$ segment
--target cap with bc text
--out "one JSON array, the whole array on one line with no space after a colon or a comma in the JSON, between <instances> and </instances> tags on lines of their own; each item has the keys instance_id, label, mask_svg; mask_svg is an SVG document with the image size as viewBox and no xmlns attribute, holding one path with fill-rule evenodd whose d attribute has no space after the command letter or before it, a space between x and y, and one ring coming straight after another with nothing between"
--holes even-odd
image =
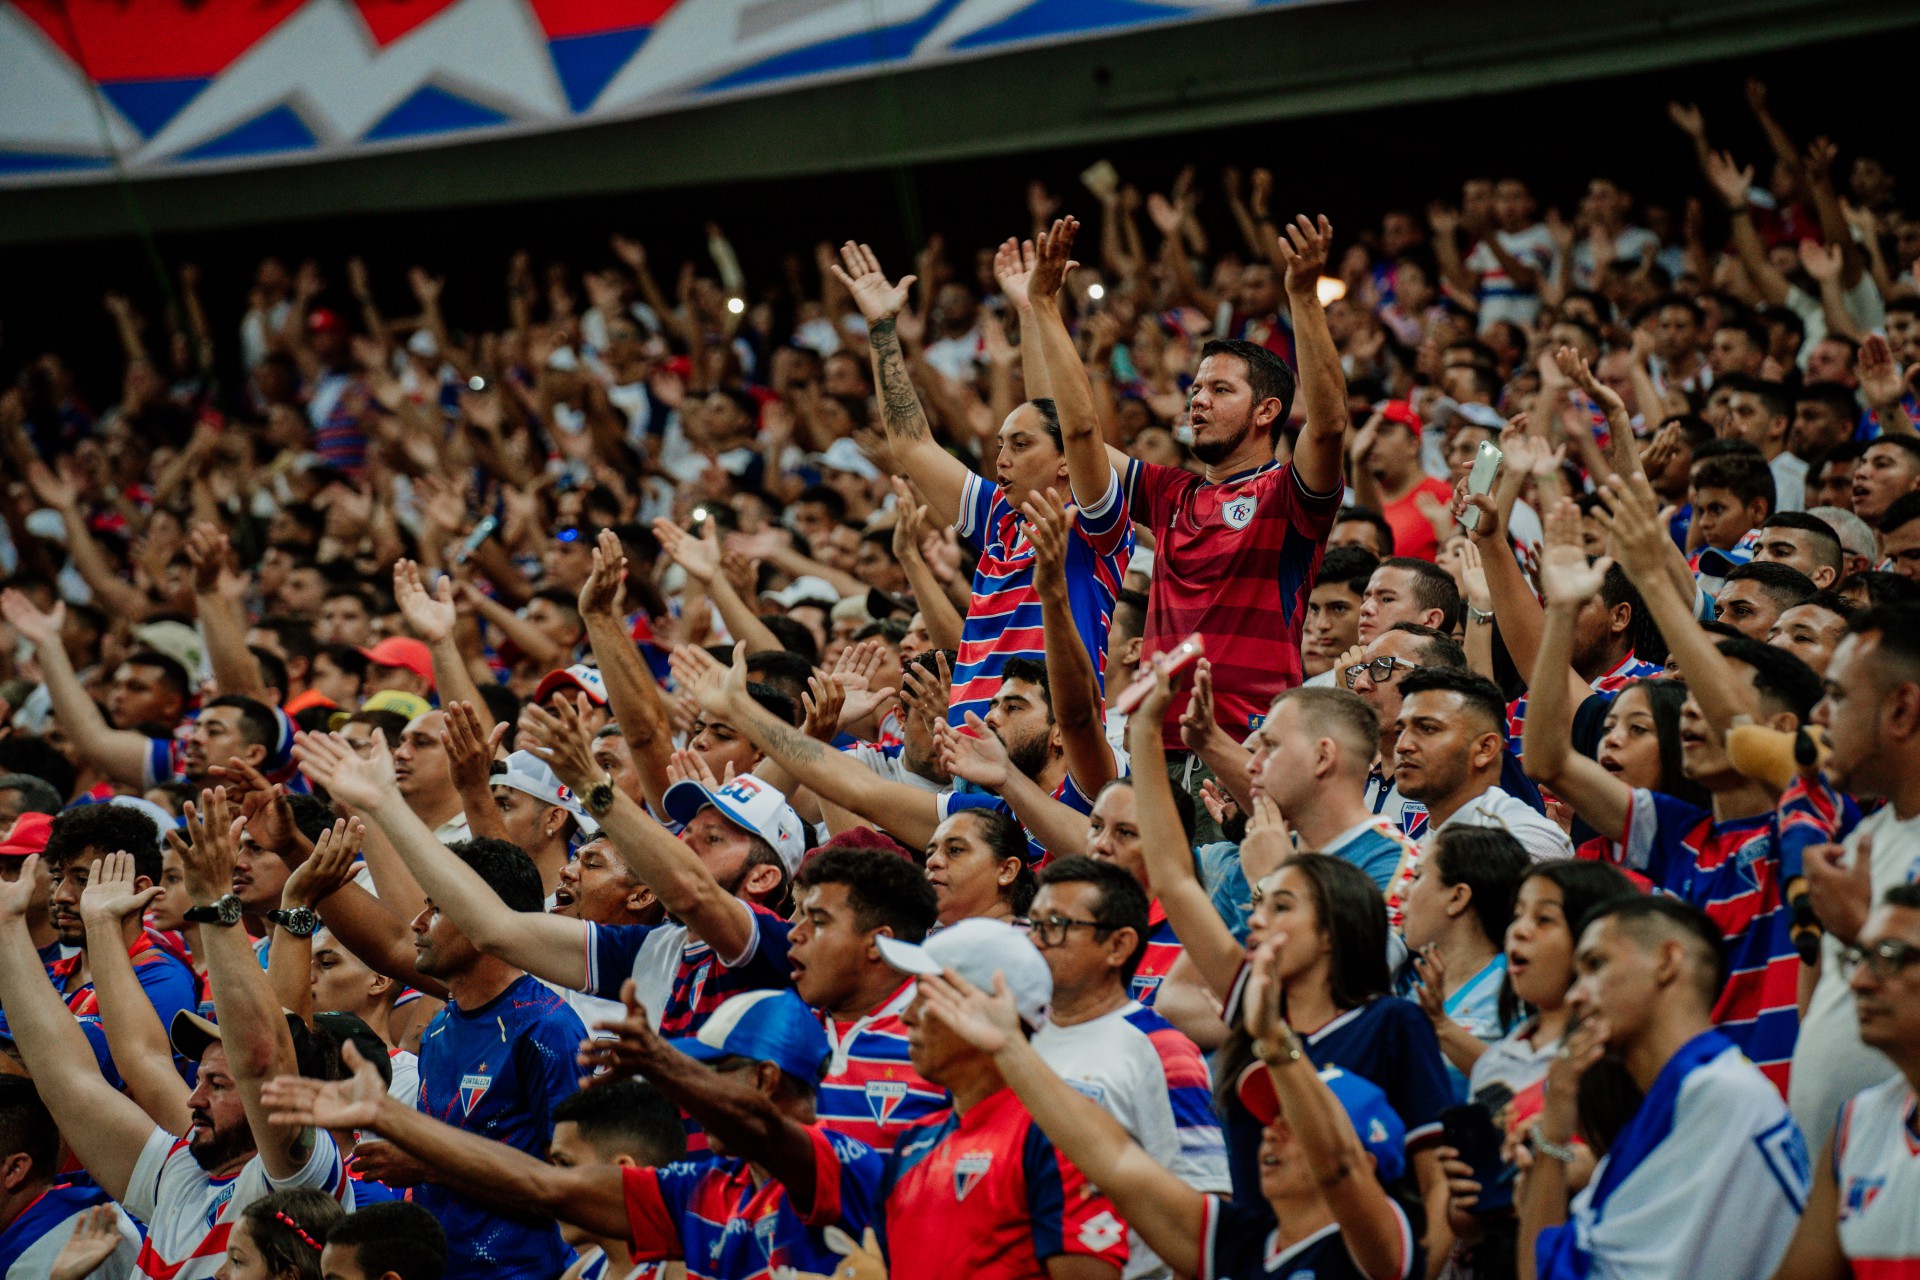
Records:
<instances>
[{"instance_id":1,"label":"cap with bc text","mask_svg":"<svg viewBox=\"0 0 1920 1280\"><path fill-rule=\"evenodd\" d=\"M1331 1064L1319 1070L1319 1075L1343 1106L1365 1149L1373 1156L1380 1181L1390 1183L1400 1178L1405 1170L1405 1125L1377 1084ZM1236 1084L1237 1097L1260 1125L1270 1124L1279 1112L1279 1101L1266 1065L1255 1060L1241 1074Z\"/></svg>"},{"instance_id":2,"label":"cap with bc text","mask_svg":"<svg viewBox=\"0 0 1920 1280\"><path fill-rule=\"evenodd\" d=\"M575 664L562 670L551 672L541 679L532 699L535 704L544 704L553 691L563 689L585 693L591 702L600 706L608 705L608 696L601 672L596 668L582 664Z\"/></svg>"},{"instance_id":3,"label":"cap with bc text","mask_svg":"<svg viewBox=\"0 0 1920 1280\"><path fill-rule=\"evenodd\" d=\"M669 788L663 798L667 816L684 826L709 804L719 810L726 819L766 840L774 848L789 876L796 873L806 852L804 826L782 792L752 774L742 774L713 789L693 780L682 780Z\"/></svg>"},{"instance_id":4,"label":"cap with bc text","mask_svg":"<svg viewBox=\"0 0 1920 1280\"><path fill-rule=\"evenodd\" d=\"M1021 1018L1032 1029L1044 1023L1052 995L1052 976L1044 958L1025 931L1003 920L978 917L964 919L934 934L918 945L882 935L876 939L883 959L894 968L917 977L933 976L950 969L984 992L992 992L996 972L1003 974Z\"/></svg>"},{"instance_id":5,"label":"cap with bc text","mask_svg":"<svg viewBox=\"0 0 1920 1280\"><path fill-rule=\"evenodd\" d=\"M586 812L578 797L560 781L546 762L528 751L514 751L502 762L496 764L488 780L490 786L512 789L532 797L544 804L560 807L573 817L583 833L590 835L598 831L598 825Z\"/></svg>"},{"instance_id":6,"label":"cap with bc text","mask_svg":"<svg viewBox=\"0 0 1920 1280\"><path fill-rule=\"evenodd\" d=\"M822 1079L832 1051L818 1016L791 990L755 990L736 995L722 1002L694 1036L671 1039L672 1046L698 1061L709 1062L732 1057L773 1063L785 1074L815 1086Z\"/></svg>"}]
</instances>

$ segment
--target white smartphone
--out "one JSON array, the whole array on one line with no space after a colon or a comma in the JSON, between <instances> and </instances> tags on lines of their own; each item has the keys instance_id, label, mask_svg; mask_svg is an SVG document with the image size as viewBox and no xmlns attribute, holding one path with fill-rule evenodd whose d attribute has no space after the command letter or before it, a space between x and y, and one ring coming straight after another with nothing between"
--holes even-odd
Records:
<instances>
[{"instance_id":1,"label":"white smartphone","mask_svg":"<svg viewBox=\"0 0 1920 1280\"><path fill-rule=\"evenodd\" d=\"M1490 493L1503 458L1503 452L1491 442L1484 442L1480 445L1467 481L1467 493L1483 495ZM1461 512L1460 521L1469 532L1477 528L1480 512L1477 507L1469 505Z\"/></svg>"}]
</instances>

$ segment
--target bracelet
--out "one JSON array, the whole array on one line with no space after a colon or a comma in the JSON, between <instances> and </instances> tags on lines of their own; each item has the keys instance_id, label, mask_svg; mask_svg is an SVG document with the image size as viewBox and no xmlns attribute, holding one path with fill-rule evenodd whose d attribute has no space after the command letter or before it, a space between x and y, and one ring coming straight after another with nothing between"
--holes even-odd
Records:
<instances>
[{"instance_id":1,"label":"bracelet","mask_svg":"<svg viewBox=\"0 0 1920 1280\"><path fill-rule=\"evenodd\" d=\"M1299 1061L1304 1055L1304 1049L1300 1040L1290 1027L1283 1024L1284 1037L1278 1050L1270 1052L1264 1041L1256 1046L1256 1052L1262 1062L1269 1067L1281 1067Z\"/></svg>"},{"instance_id":2,"label":"bracelet","mask_svg":"<svg viewBox=\"0 0 1920 1280\"><path fill-rule=\"evenodd\" d=\"M1541 1123L1536 1121L1528 1131L1528 1144L1539 1154L1563 1164L1571 1164L1578 1154L1572 1145L1553 1142L1545 1137L1541 1130Z\"/></svg>"},{"instance_id":3,"label":"bracelet","mask_svg":"<svg viewBox=\"0 0 1920 1280\"><path fill-rule=\"evenodd\" d=\"M1470 622L1483 625L1490 624L1495 620L1495 611L1487 609L1480 609L1470 604L1465 607Z\"/></svg>"}]
</instances>

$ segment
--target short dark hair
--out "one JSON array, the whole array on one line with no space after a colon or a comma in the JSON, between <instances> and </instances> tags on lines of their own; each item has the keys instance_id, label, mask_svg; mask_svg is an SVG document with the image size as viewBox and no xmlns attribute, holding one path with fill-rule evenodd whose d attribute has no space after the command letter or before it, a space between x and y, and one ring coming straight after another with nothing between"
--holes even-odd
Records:
<instances>
[{"instance_id":1,"label":"short dark hair","mask_svg":"<svg viewBox=\"0 0 1920 1280\"><path fill-rule=\"evenodd\" d=\"M242 737L250 744L264 747L271 757L280 746L280 721L273 709L254 699L239 695L230 694L217 697L206 703L203 709L220 708L234 708L240 712L239 725Z\"/></svg>"},{"instance_id":2,"label":"short dark hair","mask_svg":"<svg viewBox=\"0 0 1920 1280\"><path fill-rule=\"evenodd\" d=\"M1727 659L1745 664L1753 669L1754 689L1761 698L1773 702L1779 709L1792 712L1802 724L1808 723L1813 708L1824 692L1821 678L1800 658L1784 649L1744 636L1724 638L1716 642L1716 649Z\"/></svg>"},{"instance_id":3,"label":"short dark hair","mask_svg":"<svg viewBox=\"0 0 1920 1280\"><path fill-rule=\"evenodd\" d=\"M1515 896L1521 879L1531 863L1530 855L1517 839L1504 829L1456 824L1441 827L1435 834L1432 848L1433 868L1448 886L1465 885L1471 891L1470 907L1487 940L1502 947L1507 924L1512 920Z\"/></svg>"},{"instance_id":4,"label":"short dark hair","mask_svg":"<svg viewBox=\"0 0 1920 1280\"><path fill-rule=\"evenodd\" d=\"M271 615L254 624L257 629L272 632L289 658L312 658L319 648L309 621L303 618L289 615Z\"/></svg>"},{"instance_id":5,"label":"short dark hair","mask_svg":"<svg viewBox=\"0 0 1920 1280\"><path fill-rule=\"evenodd\" d=\"M1849 633L1854 635L1877 634L1880 638L1877 648L1881 657L1895 657L1913 666L1916 678L1920 678L1920 601L1904 601L1899 603L1877 604L1849 618Z\"/></svg>"},{"instance_id":6,"label":"short dark hair","mask_svg":"<svg viewBox=\"0 0 1920 1280\"><path fill-rule=\"evenodd\" d=\"M363 681L370 664L363 651L353 646L342 644L327 644L318 648L313 657L325 656L340 670Z\"/></svg>"},{"instance_id":7,"label":"short dark hair","mask_svg":"<svg viewBox=\"0 0 1920 1280\"><path fill-rule=\"evenodd\" d=\"M0 1075L0 1159L23 1153L30 1159L31 1176L36 1179L49 1179L56 1173L60 1135L54 1119L38 1093L32 1080L22 1076Z\"/></svg>"},{"instance_id":8,"label":"short dark hair","mask_svg":"<svg viewBox=\"0 0 1920 1280\"><path fill-rule=\"evenodd\" d=\"M1368 507L1357 505L1348 505L1340 507L1335 518L1335 523L1356 521L1371 524L1380 535L1383 555L1391 557L1395 548L1394 532L1390 524L1380 512Z\"/></svg>"},{"instance_id":9,"label":"short dark hair","mask_svg":"<svg viewBox=\"0 0 1920 1280\"><path fill-rule=\"evenodd\" d=\"M678 1108L645 1079L634 1078L576 1091L553 1107L553 1123L572 1122L589 1142L607 1159L624 1153L649 1166L663 1166L685 1158L687 1133Z\"/></svg>"},{"instance_id":10,"label":"short dark hair","mask_svg":"<svg viewBox=\"0 0 1920 1280\"><path fill-rule=\"evenodd\" d=\"M151 649L141 649L127 655L120 665L151 667L161 673L161 683L183 698L190 696L192 689L190 675L180 662L167 654Z\"/></svg>"},{"instance_id":11,"label":"short dark hair","mask_svg":"<svg viewBox=\"0 0 1920 1280\"><path fill-rule=\"evenodd\" d=\"M1834 614L1850 623L1855 616L1863 612L1863 608L1839 593L1837 589L1830 588L1821 590L1801 601L1797 607L1804 606L1819 608Z\"/></svg>"},{"instance_id":12,"label":"short dark hair","mask_svg":"<svg viewBox=\"0 0 1920 1280\"><path fill-rule=\"evenodd\" d=\"M1671 425L1677 425L1690 450L1697 454L1703 447L1715 438L1714 430L1711 424L1697 414L1691 413L1669 415L1660 424L1661 428Z\"/></svg>"},{"instance_id":13,"label":"short dark hair","mask_svg":"<svg viewBox=\"0 0 1920 1280\"><path fill-rule=\"evenodd\" d=\"M760 622L785 647L784 651L798 657L807 663L810 671L819 658L818 642L813 631L800 621L781 613L761 616Z\"/></svg>"},{"instance_id":14,"label":"short dark hair","mask_svg":"<svg viewBox=\"0 0 1920 1280\"><path fill-rule=\"evenodd\" d=\"M1920 518L1920 491L1910 491L1893 500L1883 512L1878 523L1878 532L1885 535L1915 520Z\"/></svg>"},{"instance_id":15,"label":"short dark hair","mask_svg":"<svg viewBox=\"0 0 1920 1280\"><path fill-rule=\"evenodd\" d=\"M1784 383L1741 374L1728 374L1716 382L1716 386L1723 386L1730 391L1756 395L1760 400L1770 417L1791 418L1793 406L1793 397Z\"/></svg>"},{"instance_id":16,"label":"short dark hair","mask_svg":"<svg viewBox=\"0 0 1920 1280\"><path fill-rule=\"evenodd\" d=\"M71 762L44 739L19 733L0 738L0 771L33 776L45 780L64 800L72 796L77 780L77 771Z\"/></svg>"},{"instance_id":17,"label":"short dark hair","mask_svg":"<svg viewBox=\"0 0 1920 1280\"><path fill-rule=\"evenodd\" d=\"M545 892L537 869L529 856L517 846L505 840L491 837L473 837L448 845L450 851L481 877L508 908L519 912L538 913L544 910Z\"/></svg>"},{"instance_id":18,"label":"short dark hair","mask_svg":"<svg viewBox=\"0 0 1920 1280\"><path fill-rule=\"evenodd\" d=\"M1410 557L1392 556L1380 562L1379 568L1403 570L1411 574L1413 595L1417 607L1422 610L1440 609L1443 615L1438 629L1449 633L1459 626L1462 617L1463 605L1458 586L1452 576L1433 562Z\"/></svg>"},{"instance_id":19,"label":"short dark hair","mask_svg":"<svg viewBox=\"0 0 1920 1280\"><path fill-rule=\"evenodd\" d=\"M1920 881L1911 881L1890 886L1884 893L1881 900L1883 906L1894 907L1912 910L1920 910Z\"/></svg>"},{"instance_id":20,"label":"short dark hair","mask_svg":"<svg viewBox=\"0 0 1920 1280\"><path fill-rule=\"evenodd\" d=\"M54 817L42 859L50 871L62 871L70 862L90 851L99 856L124 850L133 856L136 875L160 884L163 861L160 845L161 833L153 818L128 804L96 803L69 808Z\"/></svg>"},{"instance_id":21,"label":"short dark hair","mask_svg":"<svg viewBox=\"0 0 1920 1280\"><path fill-rule=\"evenodd\" d=\"M1817 403L1827 408L1844 420L1851 421L1859 416L1859 405L1852 391L1839 383L1807 383L1793 393L1792 398L1795 405L1807 402Z\"/></svg>"},{"instance_id":22,"label":"short dark hair","mask_svg":"<svg viewBox=\"0 0 1920 1280\"><path fill-rule=\"evenodd\" d=\"M1272 398L1280 401L1280 409L1269 435L1276 441L1290 414L1295 393L1296 381L1293 371L1275 354L1263 346L1241 339L1212 339L1204 344L1200 353L1201 362L1214 355L1230 355L1239 358L1246 367L1247 377L1255 405Z\"/></svg>"},{"instance_id":23,"label":"short dark hair","mask_svg":"<svg viewBox=\"0 0 1920 1280\"><path fill-rule=\"evenodd\" d=\"M1844 591L1857 585L1866 592L1870 608L1920 602L1920 584L1903 575L1884 570L1866 570L1848 576L1836 584L1836 590Z\"/></svg>"},{"instance_id":24,"label":"short dark hair","mask_svg":"<svg viewBox=\"0 0 1920 1280\"><path fill-rule=\"evenodd\" d=\"M1046 708L1049 721L1053 719L1051 700L1050 682L1045 662L1041 660L1017 655L1006 660L1001 671L1001 681L1018 680L1039 685L1046 700Z\"/></svg>"},{"instance_id":25,"label":"short dark hair","mask_svg":"<svg viewBox=\"0 0 1920 1280\"><path fill-rule=\"evenodd\" d=\"M1673 308L1679 308L1687 311L1697 325L1704 322L1704 312L1699 303L1689 296L1677 292L1663 295L1653 304L1652 311L1656 313Z\"/></svg>"},{"instance_id":26,"label":"short dark hair","mask_svg":"<svg viewBox=\"0 0 1920 1280\"><path fill-rule=\"evenodd\" d=\"M1866 443L1866 449L1884 445L1894 447L1905 454L1909 467L1920 471L1920 438L1896 434L1884 434Z\"/></svg>"},{"instance_id":27,"label":"short dark hair","mask_svg":"<svg viewBox=\"0 0 1920 1280\"><path fill-rule=\"evenodd\" d=\"M794 880L796 891L828 884L846 885L848 905L860 930L889 929L893 937L909 943L922 942L938 918L937 895L917 864L879 848L835 847L822 850L804 863Z\"/></svg>"},{"instance_id":28,"label":"short dark hair","mask_svg":"<svg viewBox=\"0 0 1920 1280\"><path fill-rule=\"evenodd\" d=\"M280 691L283 701L288 688L289 674L285 661L272 650L260 645L250 645L246 648L258 665L261 682L266 688Z\"/></svg>"},{"instance_id":29,"label":"short dark hair","mask_svg":"<svg viewBox=\"0 0 1920 1280\"><path fill-rule=\"evenodd\" d=\"M1428 668L1453 669L1466 669L1468 664L1464 649L1448 632L1416 623L1400 622L1387 628L1388 633L1397 632L1414 636L1425 643L1420 655L1420 666Z\"/></svg>"},{"instance_id":30,"label":"short dark hair","mask_svg":"<svg viewBox=\"0 0 1920 1280\"><path fill-rule=\"evenodd\" d=\"M1679 898L1655 893L1609 899L1592 908L1579 922L1575 935L1576 940L1595 924L1609 918L1618 921L1621 928L1643 943L1649 941L1648 934L1654 931L1679 932L1694 944L1708 962L1700 992L1706 1005L1712 1006L1727 981L1728 967L1724 941L1719 926L1701 909Z\"/></svg>"},{"instance_id":31,"label":"short dark hair","mask_svg":"<svg viewBox=\"0 0 1920 1280\"><path fill-rule=\"evenodd\" d=\"M1131 637L1143 637L1148 605L1148 597L1145 593L1123 588L1117 593L1109 630Z\"/></svg>"},{"instance_id":32,"label":"short dark hair","mask_svg":"<svg viewBox=\"0 0 1920 1280\"><path fill-rule=\"evenodd\" d=\"M800 709L797 701L773 686L762 682L750 681L747 687L748 696L757 704L777 719L790 726L800 723Z\"/></svg>"},{"instance_id":33,"label":"short dark hair","mask_svg":"<svg viewBox=\"0 0 1920 1280\"><path fill-rule=\"evenodd\" d=\"M1740 581L1752 581L1757 583L1764 594L1783 610L1808 599L1819 590L1806 574L1790 565L1768 561L1755 561L1738 566L1727 573L1723 581L1728 584Z\"/></svg>"},{"instance_id":34,"label":"short dark hair","mask_svg":"<svg viewBox=\"0 0 1920 1280\"><path fill-rule=\"evenodd\" d=\"M1417 693L1435 691L1458 694L1468 709L1481 714L1491 729L1500 732L1504 738L1507 723L1506 710L1507 705L1499 687L1486 677L1465 669L1424 666L1403 676L1399 684L1404 699Z\"/></svg>"},{"instance_id":35,"label":"short dark hair","mask_svg":"<svg viewBox=\"0 0 1920 1280\"><path fill-rule=\"evenodd\" d=\"M34 774L7 772L0 772L0 792L14 792L18 795L17 806L20 813L58 814L64 805L64 798L50 782Z\"/></svg>"},{"instance_id":36,"label":"short dark hair","mask_svg":"<svg viewBox=\"0 0 1920 1280\"><path fill-rule=\"evenodd\" d=\"M746 657L746 664L749 675L795 699L807 691L809 678L813 675L814 665L805 654L793 650L771 649L749 653Z\"/></svg>"},{"instance_id":37,"label":"short dark hair","mask_svg":"<svg viewBox=\"0 0 1920 1280\"><path fill-rule=\"evenodd\" d=\"M1379 566L1380 560L1363 547L1347 545L1328 549L1322 560L1315 585L1332 583L1342 585L1357 596L1363 594L1372 574Z\"/></svg>"},{"instance_id":38,"label":"short dark hair","mask_svg":"<svg viewBox=\"0 0 1920 1280\"><path fill-rule=\"evenodd\" d=\"M1717 326L1719 330L1742 333L1752 348L1764 355L1770 348L1770 336L1765 325L1756 318L1749 315L1740 314L1724 317Z\"/></svg>"},{"instance_id":39,"label":"short dark hair","mask_svg":"<svg viewBox=\"0 0 1920 1280\"><path fill-rule=\"evenodd\" d=\"M1730 451L1705 458L1696 464L1691 479L1693 489L1722 489L1731 493L1742 505L1764 499L1767 514L1771 515L1777 505L1777 493L1774 477L1765 459L1755 450Z\"/></svg>"},{"instance_id":40,"label":"short dark hair","mask_svg":"<svg viewBox=\"0 0 1920 1280\"><path fill-rule=\"evenodd\" d=\"M1803 511L1775 512L1762 522L1761 528L1783 528L1806 532L1813 537L1817 557L1824 566L1838 570L1844 562L1843 550L1838 533L1827 521ZM1883 517L1882 529L1887 528Z\"/></svg>"},{"instance_id":41,"label":"short dark hair","mask_svg":"<svg viewBox=\"0 0 1920 1280\"><path fill-rule=\"evenodd\" d=\"M831 521L837 524L845 521L848 510L844 496L829 486L817 484L804 488L793 501L793 505L817 503L825 507Z\"/></svg>"},{"instance_id":42,"label":"short dark hair","mask_svg":"<svg viewBox=\"0 0 1920 1280\"><path fill-rule=\"evenodd\" d=\"M355 1250L355 1258L363 1274L375 1277L391 1272L401 1280L439 1280L445 1267L447 1248L444 1230L436 1216L421 1205L399 1200L367 1205L333 1223L324 1237L328 1246L349 1246Z\"/></svg>"},{"instance_id":43,"label":"short dark hair","mask_svg":"<svg viewBox=\"0 0 1920 1280\"><path fill-rule=\"evenodd\" d=\"M1073 883L1093 884L1099 892L1097 905L1092 909L1092 917L1099 925L1098 933L1108 935L1120 929L1130 928L1135 931L1136 945L1121 970L1121 982L1130 984L1146 952L1150 905L1146 893L1132 874L1111 862L1082 855L1073 855L1050 862L1037 876L1040 886Z\"/></svg>"}]
</instances>

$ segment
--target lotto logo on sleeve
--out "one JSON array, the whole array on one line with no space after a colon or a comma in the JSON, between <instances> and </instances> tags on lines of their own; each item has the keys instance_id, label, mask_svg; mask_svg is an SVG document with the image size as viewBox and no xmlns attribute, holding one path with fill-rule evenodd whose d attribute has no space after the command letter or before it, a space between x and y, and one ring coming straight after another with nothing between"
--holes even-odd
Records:
<instances>
[{"instance_id":1,"label":"lotto logo on sleeve","mask_svg":"<svg viewBox=\"0 0 1920 1280\"><path fill-rule=\"evenodd\" d=\"M1087 1220L1079 1232L1078 1239L1082 1246L1092 1253L1101 1253L1116 1246L1126 1236L1127 1228L1109 1211L1104 1210Z\"/></svg>"},{"instance_id":2,"label":"lotto logo on sleeve","mask_svg":"<svg viewBox=\"0 0 1920 1280\"><path fill-rule=\"evenodd\" d=\"M461 1079L460 1088L460 1096L465 1113L471 1115L491 1086L493 1076L484 1074L464 1074Z\"/></svg>"},{"instance_id":3,"label":"lotto logo on sleeve","mask_svg":"<svg viewBox=\"0 0 1920 1280\"><path fill-rule=\"evenodd\" d=\"M970 1152L961 1155L956 1161L954 1168L954 1176L956 1199L963 1201L990 1169L993 1157L992 1152Z\"/></svg>"}]
</instances>

